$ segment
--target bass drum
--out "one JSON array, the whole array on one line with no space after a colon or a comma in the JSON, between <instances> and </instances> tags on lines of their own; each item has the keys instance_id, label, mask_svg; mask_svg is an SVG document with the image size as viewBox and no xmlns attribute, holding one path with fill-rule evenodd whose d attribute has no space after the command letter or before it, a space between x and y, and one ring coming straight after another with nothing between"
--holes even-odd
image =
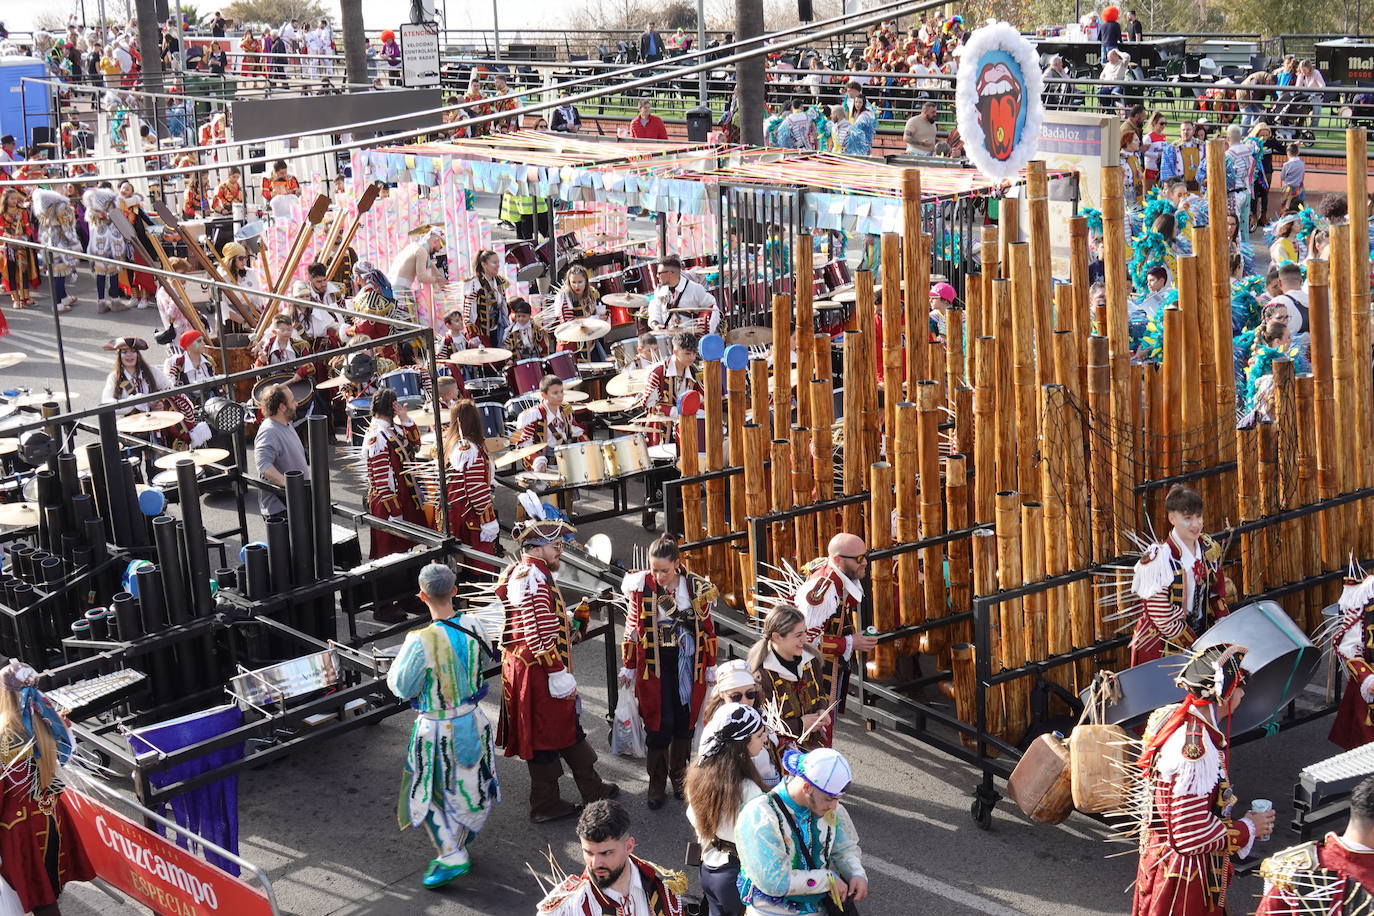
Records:
<instances>
[{"instance_id":1,"label":"bass drum","mask_svg":"<svg viewBox=\"0 0 1374 916\"><path fill-rule=\"evenodd\" d=\"M1229 723L1222 721L1221 728L1235 737L1265 724L1305 688L1320 664L1321 652L1274 601L1262 601L1239 608L1210 628L1195 642L1194 649L1225 643L1247 647L1242 667L1247 673L1244 698ZM1143 723L1154 709L1183 700L1184 691L1173 683L1180 670L1182 655L1171 655L1121 671L1118 678L1122 698L1108 707L1103 723L1130 726Z\"/></svg>"},{"instance_id":2,"label":"bass drum","mask_svg":"<svg viewBox=\"0 0 1374 916\"><path fill-rule=\"evenodd\" d=\"M572 486L597 483L604 479L606 475L603 456L599 443L589 442L578 442L559 446L554 449L556 465L564 484Z\"/></svg>"}]
</instances>

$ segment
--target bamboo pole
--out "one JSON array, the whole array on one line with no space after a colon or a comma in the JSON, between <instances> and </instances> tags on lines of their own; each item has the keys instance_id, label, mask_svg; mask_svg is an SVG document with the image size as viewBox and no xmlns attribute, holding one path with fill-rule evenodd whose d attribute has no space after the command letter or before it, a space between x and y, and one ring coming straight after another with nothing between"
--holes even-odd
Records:
<instances>
[{"instance_id":1,"label":"bamboo pole","mask_svg":"<svg viewBox=\"0 0 1374 916\"><path fill-rule=\"evenodd\" d=\"M903 270L905 297L888 294L888 305L895 319L895 304L900 301L905 302L902 312L905 331L907 370L905 375L908 399L912 398L912 384L917 380L929 377L926 361L928 335L926 331L927 316L920 294L925 291L928 269L923 266L923 258L928 258L927 241L924 236L921 209L922 198L920 172L915 169L905 169L902 174L903 228Z\"/></svg>"},{"instance_id":2,"label":"bamboo pole","mask_svg":"<svg viewBox=\"0 0 1374 916\"><path fill-rule=\"evenodd\" d=\"M791 476L793 506L810 506L814 498L813 463L810 428L792 427L791 434L792 471ZM796 516L794 527L796 546L795 558L801 563L810 558L822 555L823 545L818 544L817 533L817 516L811 512Z\"/></svg>"},{"instance_id":3,"label":"bamboo pole","mask_svg":"<svg viewBox=\"0 0 1374 916\"><path fill-rule=\"evenodd\" d=\"M973 391L971 387L964 385L951 392L950 402L955 424L951 440L950 453L969 455L973 453L974 448Z\"/></svg>"},{"instance_id":4,"label":"bamboo pole","mask_svg":"<svg viewBox=\"0 0 1374 916\"><path fill-rule=\"evenodd\" d=\"M1374 342L1371 338L1370 317L1370 288L1366 278L1370 260L1370 242L1366 231L1348 231L1346 236L1349 307L1347 313L1350 317L1349 335L1350 347L1357 356L1359 367L1365 367ZM1367 189L1368 168L1352 167L1346 173L1346 196L1348 208L1348 226L1366 227L1370 218ZM1374 505L1367 499L1356 503L1357 530L1359 534L1357 547L1363 557L1374 551ZM1374 383L1369 372L1359 368L1355 374L1356 417L1367 418L1374 414ZM1368 137L1361 127L1346 130L1346 163L1368 163ZM1374 455L1368 447L1359 450L1352 487L1361 488L1374 485ZM1336 244L1339 235L1333 235L1332 244Z\"/></svg>"},{"instance_id":5,"label":"bamboo pole","mask_svg":"<svg viewBox=\"0 0 1374 916\"><path fill-rule=\"evenodd\" d=\"M700 473L697 415L684 413L677 418L677 439L679 446L679 470L684 477L694 477ZM702 537L702 487L698 484L684 487L682 491L683 509L683 538L688 541L694 541Z\"/></svg>"},{"instance_id":6,"label":"bamboo pole","mask_svg":"<svg viewBox=\"0 0 1374 916\"><path fill-rule=\"evenodd\" d=\"M1181 308L1169 307L1162 311L1164 345L1162 383L1162 409L1158 418L1163 448L1163 476L1174 476L1181 472L1183 460L1184 422L1184 377L1186 373L1184 363L1184 314Z\"/></svg>"},{"instance_id":7,"label":"bamboo pole","mask_svg":"<svg viewBox=\"0 0 1374 916\"><path fill-rule=\"evenodd\" d=\"M996 341L993 337L985 336L975 339L974 418L974 482L973 517L979 524L992 523L996 504L994 495L997 489L997 393L995 378Z\"/></svg>"},{"instance_id":8,"label":"bamboo pole","mask_svg":"<svg viewBox=\"0 0 1374 916\"><path fill-rule=\"evenodd\" d=\"M1070 287L1073 293L1073 319L1070 327L1077 332L1081 341L1080 364L1086 365L1086 340L1093 333L1090 303L1090 288L1089 269L1090 257L1087 220L1081 216L1073 216L1069 222L1070 258Z\"/></svg>"},{"instance_id":9,"label":"bamboo pole","mask_svg":"<svg viewBox=\"0 0 1374 916\"><path fill-rule=\"evenodd\" d=\"M812 350L806 346L814 330L813 290L808 280L814 274L812 238L810 233L798 233L794 251L796 286L796 323L795 327L797 380L796 385L798 406L797 411L798 425L805 425L810 414L809 398L813 389L808 384L814 376L815 367ZM775 339L775 361L780 360L776 354L786 352L777 348ZM790 363L790 355L781 357L781 362ZM828 365L824 374L829 376Z\"/></svg>"},{"instance_id":10,"label":"bamboo pole","mask_svg":"<svg viewBox=\"0 0 1374 916\"><path fill-rule=\"evenodd\" d=\"M1000 252L1000 234L997 226L983 226L980 243L982 258L982 271L980 278L982 285L982 304L983 308L982 333L986 336L995 336L999 324L999 318L996 312L997 306L994 293L994 281L1003 279Z\"/></svg>"},{"instance_id":11,"label":"bamboo pole","mask_svg":"<svg viewBox=\"0 0 1374 916\"><path fill-rule=\"evenodd\" d=\"M972 643L964 642L953 646L951 652L951 666L955 714L961 721L972 723L976 715L976 674L975 647ZM961 733L960 738L965 747L970 750L974 750L978 747L976 739L970 735Z\"/></svg>"},{"instance_id":12,"label":"bamboo pole","mask_svg":"<svg viewBox=\"0 0 1374 916\"><path fill-rule=\"evenodd\" d=\"M1309 504L1317 500L1315 429L1315 381L1310 374L1295 378L1296 414L1299 419L1297 427L1298 441L1298 497L1301 504ZM1298 529L1300 538L1294 548L1299 554L1301 577L1306 578L1317 575L1321 570L1320 541L1311 519L1305 519ZM1319 590L1308 590L1306 594L1306 629L1309 634L1315 634L1322 620L1321 613L1324 602Z\"/></svg>"},{"instance_id":13,"label":"bamboo pole","mask_svg":"<svg viewBox=\"0 0 1374 916\"><path fill-rule=\"evenodd\" d=\"M767 513L767 496L769 492L768 474L765 465L764 427L756 422L745 423L743 432L744 452L744 479L747 517L758 517ZM744 579L744 600L751 616L757 615L757 586L756 571L761 564L771 562L770 557L757 553L758 547L753 538L747 538L747 553L749 575Z\"/></svg>"},{"instance_id":14,"label":"bamboo pole","mask_svg":"<svg viewBox=\"0 0 1374 916\"><path fill-rule=\"evenodd\" d=\"M965 340L973 340L985 333L983 322L984 318L983 293L984 285L981 278L978 274L971 273L966 275L964 293L965 325ZM972 368L970 363L968 371Z\"/></svg>"},{"instance_id":15,"label":"bamboo pole","mask_svg":"<svg viewBox=\"0 0 1374 916\"><path fill-rule=\"evenodd\" d=\"M1307 268L1312 375L1315 380L1315 404L1317 476L1318 498L1324 500L1339 494L1339 451L1347 445L1336 437L1334 382L1332 371L1332 343L1327 265L1325 261L1307 260ZM1338 520L1330 510L1318 513L1322 566L1325 571L1340 568L1346 547Z\"/></svg>"},{"instance_id":16,"label":"bamboo pole","mask_svg":"<svg viewBox=\"0 0 1374 916\"><path fill-rule=\"evenodd\" d=\"M1030 271L1030 297L1033 310L1034 346L1037 386L1053 383L1054 368L1051 338L1052 326L1052 305L1054 301L1049 216L1048 185L1045 162L1036 158L1026 165L1026 194L1029 227L1028 240Z\"/></svg>"},{"instance_id":17,"label":"bamboo pole","mask_svg":"<svg viewBox=\"0 0 1374 916\"><path fill-rule=\"evenodd\" d=\"M1005 266L1009 261L1009 246L1022 240L1020 213L1020 199L1007 197L999 201L998 225L999 229L999 260Z\"/></svg>"},{"instance_id":18,"label":"bamboo pole","mask_svg":"<svg viewBox=\"0 0 1374 916\"><path fill-rule=\"evenodd\" d=\"M1296 397L1294 367L1290 359L1281 358L1275 360L1272 367L1273 389L1273 413L1276 430L1277 468L1277 489L1274 495L1275 510L1280 511L1297 506L1297 477L1298 419L1296 415ZM1278 542L1281 546L1275 556L1280 566L1282 583L1297 582L1303 575L1299 566L1300 550L1290 548L1292 543L1301 543L1298 529L1307 525L1306 519L1282 524L1278 529Z\"/></svg>"},{"instance_id":19,"label":"bamboo pole","mask_svg":"<svg viewBox=\"0 0 1374 916\"><path fill-rule=\"evenodd\" d=\"M1261 421L1255 425L1259 433L1258 442L1258 492L1260 517L1269 517L1276 511L1275 496L1278 484L1277 427L1272 421ZM1266 590L1281 583L1281 577L1277 568L1279 548L1274 527L1270 526L1258 532L1256 559L1261 565L1258 583L1261 589Z\"/></svg>"},{"instance_id":20,"label":"bamboo pole","mask_svg":"<svg viewBox=\"0 0 1374 916\"><path fill-rule=\"evenodd\" d=\"M1089 338L1088 399L1091 424L1089 450L1090 454L1091 482L1092 558L1099 563L1113 558L1115 549L1112 465L1110 443L1110 367L1108 361L1108 340L1103 336L1095 335ZM1098 639L1104 638L1109 635L1099 618Z\"/></svg>"},{"instance_id":21,"label":"bamboo pole","mask_svg":"<svg viewBox=\"0 0 1374 916\"><path fill-rule=\"evenodd\" d=\"M867 537L870 550L879 550L892 546L893 540L891 521L895 507L895 478L893 466L886 462L876 462L870 466L869 486L872 500ZM893 566L895 561L889 559L871 560L869 571L873 588L872 599L874 625L880 633L890 632L898 626L897 606L898 596ZM867 657L867 674L877 679L890 679L895 672L896 652L893 643L880 643Z\"/></svg>"},{"instance_id":22,"label":"bamboo pole","mask_svg":"<svg viewBox=\"0 0 1374 916\"><path fill-rule=\"evenodd\" d=\"M1043 397L1040 471L1045 575L1052 578L1069 570L1068 532L1066 506L1070 492L1067 488L1071 480L1067 425L1070 421L1070 410L1064 387L1057 385L1047 385L1041 389ZM1073 646L1072 604L1068 589L1058 588L1045 593L1047 648L1050 655L1066 654ZM1073 666L1062 666L1054 670L1051 678L1069 688L1073 685Z\"/></svg>"},{"instance_id":23,"label":"bamboo pole","mask_svg":"<svg viewBox=\"0 0 1374 916\"><path fill-rule=\"evenodd\" d=\"M947 530L956 531L968 527L970 520L966 455L959 453L949 455L944 464L946 504L948 516ZM971 552L972 548L968 538L957 538L949 543L947 551L949 574L949 605L952 613L962 613L972 609ZM956 625L950 638L955 641L966 641L973 638L972 627L967 622Z\"/></svg>"},{"instance_id":24,"label":"bamboo pole","mask_svg":"<svg viewBox=\"0 0 1374 916\"><path fill-rule=\"evenodd\" d=\"M920 380L916 391L917 423L917 462L920 487L919 491L920 535L923 540L944 534L943 495L940 473L940 441L938 428L943 414L938 397L939 384L931 380ZM947 616L947 591L944 572L944 550L941 545L922 547L920 555L924 587L925 616L928 620ZM949 646L948 630L939 629L926 632L921 638L921 652L934 654Z\"/></svg>"},{"instance_id":25,"label":"bamboo pole","mask_svg":"<svg viewBox=\"0 0 1374 916\"><path fill-rule=\"evenodd\" d=\"M1182 349L1178 376L1170 379L1182 384L1170 396L1178 396L1180 401L1180 427L1182 438L1180 452L1180 467L1183 472L1195 471L1203 466L1205 445L1214 431L1214 426L1207 423L1202 392L1213 390L1206 385L1215 385L1215 367L1209 367L1213 378L1204 378L1202 372L1209 369L1206 363L1210 349L1202 335L1200 320L1202 307L1198 286L1198 257L1188 255L1178 257L1179 283L1179 307L1182 318L1182 330L1177 339Z\"/></svg>"},{"instance_id":26,"label":"bamboo pole","mask_svg":"<svg viewBox=\"0 0 1374 916\"><path fill-rule=\"evenodd\" d=\"M1020 530L1023 583L1039 582L1045 578L1045 537L1043 527L1043 505L1037 501L1025 501L1020 506ZM1025 659L1029 662L1042 661L1049 657L1047 593L1042 591L1027 596L1023 599Z\"/></svg>"},{"instance_id":27,"label":"bamboo pole","mask_svg":"<svg viewBox=\"0 0 1374 916\"><path fill-rule=\"evenodd\" d=\"M751 422L769 429L770 405L770 370L766 360L751 358L748 365Z\"/></svg>"},{"instance_id":28,"label":"bamboo pole","mask_svg":"<svg viewBox=\"0 0 1374 916\"><path fill-rule=\"evenodd\" d=\"M1034 347L1035 326L1028 244L1018 242L1008 246L1011 280L1012 320L1011 347L1015 425L1017 490L1025 494L1034 494L1039 486L1034 467L1035 439L1038 432L1038 397Z\"/></svg>"},{"instance_id":29,"label":"bamboo pole","mask_svg":"<svg viewBox=\"0 0 1374 916\"><path fill-rule=\"evenodd\" d=\"M998 444L997 475L997 490L1016 489L1018 476L1017 453L1017 418L1013 368L1012 289L1010 280L998 280L993 283L995 305L994 316L997 323L995 333L996 356L994 360L997 412L996 418L997 426L996 437Z\"/></svg>"},{"instance_id":30,"label":"bamboo pole","mask_svg":"<svg viewBox=\"0 0 1374 916\"><path fill-rule=\"evenodd\" d=\"M720 471L725 467L724 454L724 412L725 406L723 364L718 360L703 363L704 406L706 423L706 466L708 471ZM706 483L706 528L708 536L714 537L727 533L728 511L726 497L726 485L724 479L716 478ZM714 545L706 550L709 574L723 594L732 592L726 560L726 551L723 545Z\"/></svg>"},{"instance_id":31,"label":"bamboo pole","mask_svg":"<svg viewBox=\"0 0 1374 916\"><path fill-rule=\"evenodd\" d=\"M895 427L896 405L903 399L906 359L902 343L904 328L903 310L891 299L882 309L882 332L880 344L882 349L884 430L887 441L885 451L890 459L895 449L893 441ZM885 286L889 281L888 276L898 275L900 245L895 235L884 235L883 264ZM897 254L890 250L894 245L898 248Z\"/></svg>"},{"instance_id":32,"label":"bamboo pole","mask_svg":"<svg viewBox=\"0 0 1374 916\"><path fill-rule=\"evenodd\" d=\"M813 379L811 383L811 409L810 424L812 432L813 476L817 501L830 500L834 494L834 457L833 434L834 410L831 379L828 374L824 378ZM823 546L832 532L834 521L832 512L817 517L817 544Z\"/></svg>"},{"instance_id":33,"label":"bamboo pole","mask_svg":"<svg viewBox=\"0 0 1374 916\"><path fill-rule=\"evenodd\" d=\"M1114 432L1098 442L1109 448L1112 471L1112 498L1115 517L1115 548L1118 553L1126 553L1132 546L1129 536L1137 526L1134 491L1135 477L1130 456L1122 454L1121 437L1132 429L1134 410L1130 395L1127 299L1129 292L1126 269L1127 251L1122 175L1119 166L1106 166L1102 171L1105 282L1107 301L1106 335L1108 339L1110 358L1111 411L1110 420Z\"/></svg>"},{"instance_id":34,"label":"bamboo pole","mask_svg":"<svg viewBox=\"0 0 1374 916\"><path fill-rule=\"evenodd\" d=\"M903 402L897 405L897 419L895 461L895 498L897 539L899 543L913 543L919 539L919 508L917 490L918 467L919 411L917 405L911 402ZM906 626L922 622L926 619L924 594L920 586L918 558L914 553L906 553L897 564L901 625ZM918 640L908 639L902 641L904 651L911 652Z\"/></svg>"},{"instance_id":35,"label":"bamboo pole","mask_svg":"<svg viewBox=\"0 0 1374 916\"><path fill-rule=\"evenodd\" d=\"M1259 517L1259 432L1254 426L1237 430L1237 499L1241 521L1249 521ZM1261 581L1263 560L1256 535L1252 533L1245 533L1240 536L1240 555L1242 559L1242 589L1245 594L1257 594L1263 591Z\"/></svg>"},{"instance_id":36,"label":"bamboo pole","mask_svg":"<svg viewBox=\"0 0 1374 916\"><path fill-rule=\"evenodd\" d=\"M996 527L998 583L1001 590L1015 588L1023 583L1022 570L1021 525L1018 494L1012 491L999 491L996 495ZM1026 627L1023 615L1023 599L1013 599L997 604L1003 648L1003 664L1008 668L1018 668L1026 663ZM1004 685L1008 741L1018 744L1029 723L1029 684L1025 678L1018 678Z\"/></svg>"},{"instance_id":37,"label":"bamboo pole","mask_svg":"<svg viewBox=\"0 0 1374 916\"><path fill-rule=\"evenodd\" d=\"M778 438L771 441L771 464L770 471L772 512L792 507L792 465L791 438ZM772 547L777 561L799 556L792 520L780 520L772 525Z\"/></svg>"},{"instance_id":38,"label":"bamboo pole","mask_svg":"<svg viewBox=\"0 0 1374 916\"><path fill-rule=\"evenodd\" d=\"M747 406L746 369L726 369L728 440L728 459L730 467L742 467L745 460L744 429ZM741 610L746 610L750 584L754 581L750 566L747 544L735 547L725 558L732 571L731 580L734 586L735 606ZM735 532L746 531L745 483L742 476L736 475L731 479L728 490L730 513L729 530Z\"/></svg>"},{"instance_id":39,"label":"bamboo pole","mask_svg":"<svg viewBox=\"0 0 1374 916\"><path fill-rule=\"evenodd\" d=\"M844 335L843 360L844 396L843 434L844 439L842 472L845 495L856 495L862 492L867 481L868 464L864 462L864 452L861 428L863 407L862 403L861 358L858 350L865 342L861 331L846 331ZM863 531L861 505L852 503L843 508L843 531Z\"/></svg>"},{"instance_id":40,"label":"bamboo pole","mask_svg":"<svg viewBox=\"0 0 1374 916\"><path fill-rule=\"evenodd\" d=\"M793 368L791 364L791 319L792 301L786 295L773 295L772 340L774 357L772 370L773 438L786 438L792 424L792 383ZM796 285L799 290L803 283L799 276Z\"/></svg>"},{"instance_id":41,"label":"bamboo pole","mask_svg":"<svg viewBox=\"0 0 1374 916\"><path fill-rule=\"evenodd\" d=\"M971 540L973 563L973 581L975 593L982 598L998 591L996 560L998 552L998 541L992 528L979 528L973 532ZM986 722L989 733L1003 737L1006 735L1004 692L1002 684L985 689ZM989 669L994 673L1005 667L1001 621L998 607L994 607L988 619L989 641Z\"/></svg>"}]
</instances>

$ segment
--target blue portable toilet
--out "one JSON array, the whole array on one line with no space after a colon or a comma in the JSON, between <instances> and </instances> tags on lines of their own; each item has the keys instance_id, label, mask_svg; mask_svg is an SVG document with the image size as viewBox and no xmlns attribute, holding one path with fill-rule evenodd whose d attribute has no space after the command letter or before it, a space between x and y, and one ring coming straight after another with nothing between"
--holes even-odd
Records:
<instances>
[{"instance_id":1,"label":"blue portable toilet","mask_svg":"<svg viewBox=\"0 0 1374 916\"><path fill-rule=\"evenodd\" d=\"M32 145L35 127L41 135L50 135L55 126L50 100L51 87L38 83L20 83L24 77L42 79L48 78L47 68L41 60L26 56L0 56L0 134L13 134L21 146ZM27 122L28 134L24 130Z\"/></svg>"}]
</instances>

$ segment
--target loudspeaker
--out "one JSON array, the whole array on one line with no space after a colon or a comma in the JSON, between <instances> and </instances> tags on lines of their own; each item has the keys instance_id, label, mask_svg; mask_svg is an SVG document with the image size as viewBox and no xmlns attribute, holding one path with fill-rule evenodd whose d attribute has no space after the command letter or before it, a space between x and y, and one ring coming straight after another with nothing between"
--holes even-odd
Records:
<instances>
[{"instance_id":1,"label":"loudspeaker","mask_svg":"<svg viewBox=\"0 0 1374 916\"><path fill-rule=\"evenodd\" d=\"M801 22L809 22L815 19L812 0L798 0L798 17Z\"/></svg>"}]
</instances>

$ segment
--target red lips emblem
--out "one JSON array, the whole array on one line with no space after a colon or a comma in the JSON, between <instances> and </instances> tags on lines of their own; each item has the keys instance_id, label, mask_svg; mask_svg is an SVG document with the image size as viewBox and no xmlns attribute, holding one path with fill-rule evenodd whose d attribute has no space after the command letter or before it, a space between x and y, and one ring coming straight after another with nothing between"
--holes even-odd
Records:
<instances>
[{"instance_id":1,"label":"red lips emblem","mask_svg":"<svg viewBox=\"0 0 1374 916\"><path fill-rule=\"evenodd\" d=\"M1022 87L1006 64L999 61L985 65L980 72L976 81L980 119L984 134L984 147L993 158L1004 162L1010 158L1015 144L1017 123L1021 113L1022 103Z\"/></svg>"}]
</instances>

